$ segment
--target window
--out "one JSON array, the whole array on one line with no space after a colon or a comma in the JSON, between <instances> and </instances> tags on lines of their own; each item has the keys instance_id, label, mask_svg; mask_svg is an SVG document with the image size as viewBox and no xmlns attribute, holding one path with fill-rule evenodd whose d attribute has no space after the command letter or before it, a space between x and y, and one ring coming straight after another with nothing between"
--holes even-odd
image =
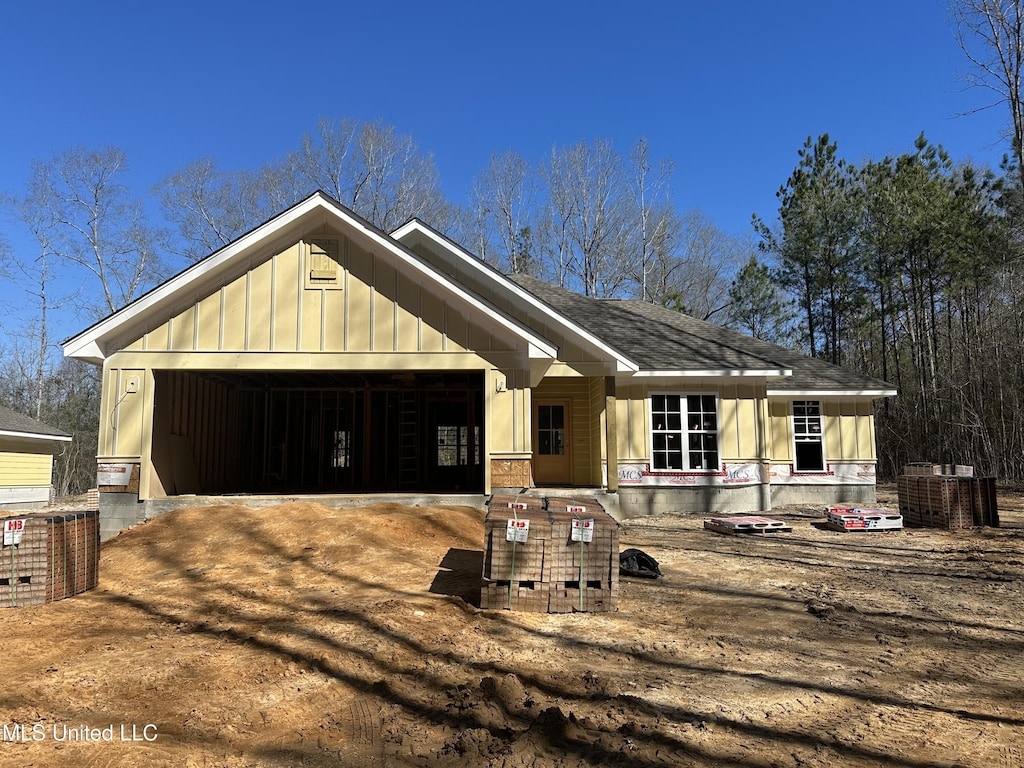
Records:
<instances>
[{"instance_id":1,"label":"window","mask_svg":"<svg viewBox=\"0 0 1024 768\"><path fill-rule=\"evenodd\" d=\"M719 470L718 440L717 397L713 395L690 395L660 394L652 396L652 469L656 471Z\"/></svg>"},{"instance_id":2,"label":"window","mask_svg":"<svg viewBox=\"0 0 1024 768\"><path fill-rule=\"evenodd\" d=\"M794 472L823 472L825 468L823 447L821 410L820 401L793 401L794 447Z\"/></svg>"},{"instance_id":3,"label":"window","mask_svg":"<svg viewBox=\"0 0 1024 768\"><path fill-rule=\"evenodd\" d=\"M334 468L347 468L351 466L351 432L346 430L334 431L334 446L332 460Z\"/></svg>"},{"instance_id":4,"label":"window","mask_svg":"<svg viewBox=\"0 0 1024 768\"><path fill-rule=\"evenodd\" d=\"M460 466L466 466L469 462L469 428L465 426L437 426L437 466L441 467ZM473 465L479 465L479 427L474 427Z\"/></svg>"},{"instance_id":5,"label":"window","mask_svg":"<svg viewBox=\"0 0 1024 768\"><path fill-rule=\"evenodd\" d=\"M541 455L562 455L566 454L565 435L565 407L561 405L542 405L538 405L537 414L538 419L537 434L538 443L537 452Z\"/></svg>"}]
</instances>

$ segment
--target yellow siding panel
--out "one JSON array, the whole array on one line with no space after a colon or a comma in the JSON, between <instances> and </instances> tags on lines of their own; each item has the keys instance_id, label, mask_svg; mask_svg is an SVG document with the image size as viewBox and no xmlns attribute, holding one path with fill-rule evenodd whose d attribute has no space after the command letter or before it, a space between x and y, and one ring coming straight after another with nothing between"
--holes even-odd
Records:
<instances>
[{"instance_id":1,"label":"yellow siding panel","mask_svg":"<svg viewBox=\"0 0 1024 768\"><path fill-rule=\"evenodd\" d=\"M324 351L339 352L344 350L344 311L347 291L332 291L321 292L321 300L325 303L324 320Z\"/></svg>"},{"instance_id":2,"label":"yellow siding panel","mask_svg":"<svg viewBox=\"0 0 1024 768\"><path fill-rule=\"evenodd\" d=\"M422 351L429 352L438 352L443 350L443 336L445 307L441 299L431 293L424 293L422 304L422 314L423 320L421 329L422 339Z\"/></svg>"},{"instance_id":3,"label":"yellow siding panel","mask_svg":"<svg viewBox=\"0 0 1024 768\"><path fill-rule=\"evenodd\" d=\"M168 334L169 326L167 322L157 328L149 332L146 336L146 349L152 351L166 351L168 348Z\"/></svg>"},{"instance_id":4,"label":"yellow siding panel","mask_svg":"<svg viewBox=\"0 0 1024 768\"><path fill-rule=\"evenodd\" d=\"M186 351L193 350L194 346L195 314L195 306L190 306L182 312L174 317L171 322L171 349L177 351Z\"/></svg>"},{"instance_id":5,"label":"yellow siding panel","mask_svg":"<svg viewBox=\"0 0 1024 768\"><path fill-rule=\"evenodd\" d=\"M198 307L198 337L197 350L220 350L220 337L221 293L218 291L199 302Z\"/></svg>"},{"instance_id":6,"label":"yellow siding panel","mask_svg":"<svg viewBox=\"0 0 1024 768\"><path fill-rule=\"evenodd\" d=\"M140 338L125 346L124 349L128 351L143 351L145 348L145 336Z\"/></svg>"},{"instance_id":7,"label":"yellow siding panel","mask_svg":"<svg viewBox=\"0 0 1024 768\"><path fill-rule=\"evenodd\" d=\"M731 392L727 389L719 399L719 431L721 443L719 450L719 460L734 459L741 455L739 444L737 402L734 396L730 396Z\"/></svg>"},{"instance_id":8,"label":"yellow siding panel","mask_svg":"<svg viewBox=\"0 0 1024 768\"><path fill-rule=\"evenodd\" d=\"M298 346L298 337L299 307L302 293L301 258L301 244L296 244L274 258L274 293L273 350L278 351L295 351Z\"/></svg>"},{"instance_id":9,"label":"yellow siding panel","mask_svg":"<svg viewBox=\"0 0 1024 768\"><path fill-rule=\"evenodd\" d=\"M398 274L398 300L397 322L398 351L418 351L419 343L420 285L403 272Z\"/></svg>"},{"instance_id":10,"label":"yellow siding panel","mask_svg":"<svg viewBox=\"0 0 1024 768\"><path fill-rule=\"evenodd\" d=\"M224 289L223 326L223 349L233 351L243 351L245 346L246 290L246 277L242 276L228 284Z\"/></svg>"},{"instance_id":11,"label":"yellow siding panel","mask_svg":"<svg viewBox=\"0 0 1024 768\"><path fill-rule=\"evenodd\" d=\"M117 397L115 423L116 427L114 447L114 452L118 455L141 455L141 436L143 427L144 407L144 390L146 383L146 371L142 369L127 369L119 371L115 381Z\"/></svg>"},{"instance_id":12,"label":"yellow siding panel","mask_svg":"<svg viewBox=\"0 0 1024 768\"><path fill-rule=\"evenodd\" d=\"M447 334L447 351L468 349L468 322L466 317L449 305L446 310L445 326Z\"/></svg>"},{"instance_id":13,"label":"yellow siding panel","mask_svg":"<svg viewBox=\"0 0 1024 768\"><path fill-rule=\"evenodd\" d=\"M825 401L821 403L822 417L822 426L825 438L825 453L826 461L832 461L842 458L842 448L840 412L839 402Z\"/></svg>"},{"instance_id":14,"label":"yellow siding panel","mask_svg":"<svg viewBox=\"0 0 1024 768\"><path fill-rule=\"evenodd\" d=\"M321 318L325 297L328 291L320 290L302 290L300 329L301 340L300 351L320 351L323 325Z\"/></svg>"},{"instance_id":15,"label":"yellow siding panel","mask_svg":"<svg viewBox=\"0 0 1024 768\"><path fill-rule=\"evenodd\" d=\"M249 298L249 324L248 335L249 341L248 350L253 351L267 351L271 349L270 343L271 333L271 320L273 307L272 296L272 261L268 260L253 268L250 273Z\"/></svg>"},{"instance_id":16,"label":"yellow siding panel","mask_svg":"<svg viewBox=\"0 0 1024 768\"><path fill-rule=\"evenodd\" d=\"M774 401L770 405L771 441L771 460L782 462L789 462L793 461L792 452L792 443L790 413L790 406L788 402Z\"/></svg>"},{"instance_id":17,"label":"yellow siding panel","mask_svg":"<svg viewBox=\"0 0 1024 768\"><path fill-rule=\"evenodd\" d=\"M737 414L738 448L736 458L747 459L758 457L758 447L757 400L747 397L736 400Z\"/></svg>"},{"instance_id":18,"label":"yellow siding panel","mask_svg":"<svg viewBox=\"0 0 1024 768\"><path fill-rule=\"evenodd\" d=\"M374 281L373 340L373 351L395 351L395 300L397 273L395 269L381 259L374 259Z\"/></svg>"},{"instance_id":19,"label":"yellow siding panel","mask_svg":"<svg viewBox=\"0 0 1024 768\"><path fill-rule=\"evenodd\" d=\"M468 349L475 351L488 351L492 348L490 333L474 323L468 323L469 333Z\"/></svg>"},{"instance_id":20,"label":"yellow siding panel","mask_svg":"<svg viewBox=\"0 0 1024 768\"><path fill-rule=\"evenodd\" d=\"M873 403L869 401L859 401L857 405L858 427L857 437L858 441L858 457L867 460L874 460L876 456L876 447L874 431Z\"/></svg>"},{"instance_id":21,"label":"yellow siding panel","mask_svg":"<svg viewBox=\"0 0 1024 768\"><path fill-rule=\"evenodd\" d=\"M370 351L370 321L372 262L369 254L353 245L350 249L351 268L349 273L347 294L348 298L347 323L347 351Z\"/></svg>"}]
</instances>

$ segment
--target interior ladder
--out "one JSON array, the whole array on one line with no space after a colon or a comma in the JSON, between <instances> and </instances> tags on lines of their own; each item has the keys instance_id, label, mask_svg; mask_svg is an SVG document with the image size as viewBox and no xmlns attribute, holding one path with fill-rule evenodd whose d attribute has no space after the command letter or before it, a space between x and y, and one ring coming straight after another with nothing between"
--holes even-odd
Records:
<instances>
[{"instance_id":1,"label":"interior ladder","mask_svg":"<svg viewBox=\"0 0 1024 768\"><path fill-rule=\"evenodd\" d=\"M417 392L402 392L400 396L399 423L399 486L401 490L414 489L418 483L420 462L418 440L420 423Z\"/></svg>"}]
</instances>

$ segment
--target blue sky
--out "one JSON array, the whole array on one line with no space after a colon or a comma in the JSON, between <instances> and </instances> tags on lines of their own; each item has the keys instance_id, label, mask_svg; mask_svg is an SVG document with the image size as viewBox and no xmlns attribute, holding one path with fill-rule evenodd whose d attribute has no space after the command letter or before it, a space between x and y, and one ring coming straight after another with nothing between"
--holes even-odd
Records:
<instances>
[{"instance_id":1,"label":"blue sky","mask_svg":"<svg viewBox=\"0 0 1024 768\"><path fill-rule=\"evenodd\" d=\"M734 235L751 233L751 213L773 221L777 211L775 193L794 167L804 139L827 131L850 162L909 150L921 130L955 158L996 166L1005 150L1006 107L959 118L991 97L963 87L966 60L956 43L945 0L862 0L856 3L800 0L709 2L520 2L356 3L178 2L174 3L58 2L9 4L0 14L0 192L21 193L33 161L75 146L118 146L130 157L132 183L140 193L190 161L209 156L222 168L256 168L297 146L303 133L314 131L319 117L384 120L434 154L448 199L461 204L472 180L492 155L510 149L537 163L553 145L609 138L624 155L641 135L655 154L675 160L673 188L677 209L698 208ZM2 221L0 231L18 248L20 236Z\"/></svg>"}]
</instances>

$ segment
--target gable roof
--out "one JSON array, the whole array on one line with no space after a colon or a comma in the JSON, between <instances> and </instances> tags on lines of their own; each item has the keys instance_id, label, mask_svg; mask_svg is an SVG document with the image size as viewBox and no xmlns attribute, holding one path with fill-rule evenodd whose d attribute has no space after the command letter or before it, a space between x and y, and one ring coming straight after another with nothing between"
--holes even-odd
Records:
<instances>
[{"instance_id":1,"label":"gable roof","mask_svg":"<svg viewBox=\"0 0 1024 768\"><path fill-rule=\"evenodd\" d=\"M611 344L605 339L573 320L571 314L567 315L554 310L551 306L540 299L539 295L519 284L514 275L506 276L486 262L432 227L414 218L392 233L393 238L402 241L413 235L419 235L451 255L466 270L479 276L494 288L514 302L530 306L569 338L594 351L601 356L609 358L615 363L617 372L637 372L641 368L633 358Z\"/></svg>"},{"instance_id":2,"label":"gable roof","mask_svg":"<svg viewBox=\"0 0 1024 768\"><path fill-rule=\"evenodd\" d=\"M497 325L523 341L531 358L554 358L557 353L556 347L531 329L495 307L368 222L321 191L317 191L305 199L196 263L63 343L64 355L99 364L121 344L140 336L158 321L164 321L180 303L218 289L231 271L241 264L301 236L308 228L329 222L355 231L389 254L403 267L425 284L432 285L468 309L487 316Z\"/></svg>"},{"instance_id":3,"label":"gable roof","mask_svg":"<svg viewBox=\"0 0 1024 768\"><path fill-rule=\"evenodd\" d=\"M595 299L562 289L526 275L510 275L511 279L559 312L601 337L628 348L631 356L641 366L635 376L761 376L769 378L768 394L793 396L828 394L892 396L898 394L891 384L829 363L660 306L634 299Z\"/></svg>"},{"instance_id":4,"label":"gable roof","mask_svg":"<svg viewBox=\"0 0 1024 768\"><path fill-rule=\"evenodd\" d=\"M32 418L0 405L0 436L65 442L73 440L71 436L62 431L44 424Z\"/></svg>"}]
</instances>

